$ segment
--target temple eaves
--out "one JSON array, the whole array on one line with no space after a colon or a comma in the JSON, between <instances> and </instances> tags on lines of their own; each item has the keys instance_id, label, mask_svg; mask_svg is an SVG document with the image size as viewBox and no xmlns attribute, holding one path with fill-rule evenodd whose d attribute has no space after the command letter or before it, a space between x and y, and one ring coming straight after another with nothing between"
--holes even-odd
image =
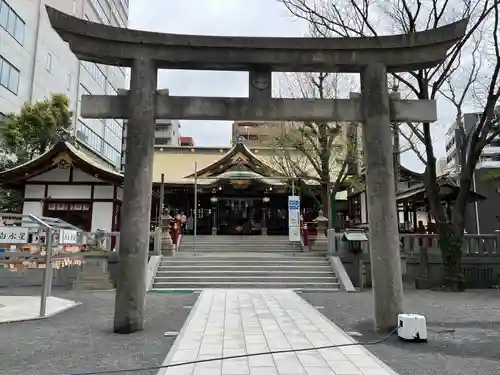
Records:
<instances>
[{"instance_id":1,"label":"temple eaves","mask_svg":"<svg viewBox=\"0 0 500 375\"><path fill-rule=\"evenodd\" d=\"M133 59L139 56L147 56L156 62L159 69L221 70L230 71L254 71L260 67L264 70L278 72L360 72L367 62L378 62L384 64L389 72L410 71L434 67L445 59L447 50L465 35L468 19L464 19L435 29L419 32L409 35L395 35L375 37L345 38L299 38L237 37L167 34L114 27L88 21L66 14L47 6L47 12L52 26L79 59L103 64L130 67Z\"/></svg>"}]
</instances>

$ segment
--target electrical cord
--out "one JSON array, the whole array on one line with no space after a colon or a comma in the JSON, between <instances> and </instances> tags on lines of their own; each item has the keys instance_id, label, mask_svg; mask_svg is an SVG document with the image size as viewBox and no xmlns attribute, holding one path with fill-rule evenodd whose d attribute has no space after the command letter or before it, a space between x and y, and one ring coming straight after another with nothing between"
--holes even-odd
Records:
<instances>
[{"instance_id":1,"label":"electrical cord","mask_svg":"<svg viewBox=\"0 0 500 375\"><path fill-rule=\"evenodd\" d=\"M201 363L205 363L217 361L252 357L257 356L273 354L280 354L301 352L324 349L344 347L355 346L361 345L362 346L367 346L379 344L387 339L398 330L399 325L384 337L378 340L366 342L359 342L344 344L330 345L310 348L296 349L292 349L246 354L215 358L206 359L165 365L142 367L125 369L105 370L92 371L88 372L71 373L70 375L95 375L119 373L127 373L154 370L159 370L165 368L170 368Z\"/></svg>"}]
</instances>

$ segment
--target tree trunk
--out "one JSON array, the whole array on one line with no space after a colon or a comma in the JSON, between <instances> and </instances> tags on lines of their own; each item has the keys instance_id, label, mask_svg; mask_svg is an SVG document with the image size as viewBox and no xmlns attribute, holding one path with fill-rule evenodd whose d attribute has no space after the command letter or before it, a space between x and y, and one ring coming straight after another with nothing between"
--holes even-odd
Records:
<instances>
[{"instance_id":1,"label":"tree trunk","mask_svg":"<svg viewBox=\"0 0 500 375\"><path fill-rule=\"evenodd\" d=\"M457 232L456 228L449 222L447 223L440 223L438 226L438 243L441 253L444 269L445 286L451 291L455 292L464 291L464 277L462 271L462 265L461 261L462 257L462 249L464 237L462 233Z\"/></svg>"}]
</instances>

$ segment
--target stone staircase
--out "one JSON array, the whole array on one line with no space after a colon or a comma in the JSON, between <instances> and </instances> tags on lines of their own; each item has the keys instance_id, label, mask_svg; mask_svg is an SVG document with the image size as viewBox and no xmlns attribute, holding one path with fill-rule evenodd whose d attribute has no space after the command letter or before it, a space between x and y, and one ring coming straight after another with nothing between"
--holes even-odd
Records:
<instances>
[{"instance_id":1,"label":"stone staircase","mask_svg":"<svg viewBox=\"0 0 500 375\"><path fill-rule=\"evenodd\" d=\"M337 277L333 272L326 258L318 256L296 256L279 254L247 253L215 253L194 255L185 255L181 253L174 257L163 257L157 270L152 291L158 291L192 289L221 288L287 288L299 290L339 290L339 285Z\"/></svg>"},{"instance_id":2,"label":"stone staircase","mask_svg":"<svg viewBox=\"0 0 500 375\"><path fill-rule=\"evenodd\" d=\"M260 236L256 235L250 236L216 236L206 235L202 236L198 235L196 238L196 253L246 253L250 252L255 253L293 253L294 249L297 253L302 251L299 244L294 244L289 241L287 236ZM187 254L193 254L195 245L194 236L183 236L178 253Z\"/></svg>"}]
</instances>

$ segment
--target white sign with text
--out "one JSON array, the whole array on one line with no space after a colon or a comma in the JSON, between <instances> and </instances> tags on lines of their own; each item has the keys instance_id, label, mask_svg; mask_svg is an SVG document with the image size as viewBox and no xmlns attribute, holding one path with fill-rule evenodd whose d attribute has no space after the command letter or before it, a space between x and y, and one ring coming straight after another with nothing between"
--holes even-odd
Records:
<instances>
[{"instance_id":1,"label":"white sign with text","mask_svg":"<svg viewBox=\"0 0 500 375\"><path fill-rule=\"evenodd\" d=\"M75 230L61 230L60 233L59 243L62 244L77 244L78 242L78 232Z\"/></svg>"},{"instance_id":2,"label":"white sign with text","mask_svg":"<svg viewBox=\"0 0 500 375\"><path fill-rule=\"evenodd\" d=\"M288 213L289 241L296 242L301 241L300 230L300 196L288 196Z\"/></svg>"},{"instance_id":3,"label":"white sign with text","mask_svg":"<svg viewBox=\"0 0 500 375\"><path fill-rule=\"evenodd\" d=\"M27 228L12 226L0 226L0 244L26 244L28 241L28 235L29 229Z\"/></svg>"}]
</instances>

